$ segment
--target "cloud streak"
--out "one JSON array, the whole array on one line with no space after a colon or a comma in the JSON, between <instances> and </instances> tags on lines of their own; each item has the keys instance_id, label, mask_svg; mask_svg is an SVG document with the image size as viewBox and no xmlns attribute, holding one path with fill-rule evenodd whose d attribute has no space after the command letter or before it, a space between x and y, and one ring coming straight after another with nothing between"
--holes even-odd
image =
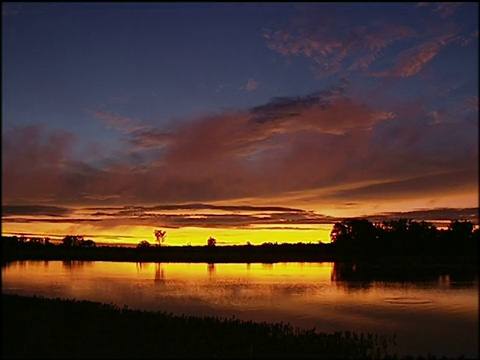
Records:
<instances>
[{"instance_id":1,"label":"cloud streak","mask_svg":"<svg viewBox=\"0 0 480 360\"><path fill-rule=\"evenodd\" d=\"M340 28L330 26L330 21L326 21L323 26L311 25L301 28L270 31L266 31L263 36L267 39L267 47L272 50L284 56L306 57L311 60L317 76L321 78L330 76L345 71L357 71L367 69L382 56L383 50L395 43L408 40L417 36L416 31L409 26L392 24L381 22L376 22L368 26L356 26L348 27L344 30L337 30Z\"/></svg>"},{"instance_id":2,"label":"cloud streak","mask_svg":"<svg viewBox=\"0 0 480 360\"><path fill-rule=\"evenodd\" d=\"M418 73L438 55L442 48L455 44L465 46L469 44L474 34L467 38L458 35L458 29L453 16L461 3L437 3L431 12L441 17L442 27L435 23L425 25L425 21L414 21L417 17L415 13L429 7L420 3L408 9L402 9L400 5L397 10L412 14L403 23L398 19L379 18L369 23L360 24L334 13L339 8L322 5L320 11L313 11L300 21L296 18L290 25L267 29L263 33L267 48L289 59L302 58L308 59L315 74L320 79L339 74L359 73L363 76L386 77L411 77ZM357 4L357 11L362 12L362 6ZM334 23L341 18L342 25ZM388 9L382 14L387 14L392 9Z\"/></svg>"},{"instance_id":3,"label":"cloud streak","mask_svg":"<svg viewBox=\"0 0 480 360\"><path fill-rule=\"evenodd\" d=\"M30 215L38 216L39 215L48 216L61 217L69 215L72 211L68 208L55 206L33 205L7 205L2 207L2 217Z\"/></svg>"},{"instance_id":4,"label":"cloud streak","mask_svg":"<svg viewBox=\"0 0 480 360\"><path fill-rule=\"evenodd\" d=\"M160 207L169 209L160 211L153 207L114 207L104 211L97 211L93 209L83 208L71 213L69 217L47 217L39 212L35 214L31 212L27 214L17 209L14 215L4 218L5 223L34 223L57 224L79 224L90 225L97 229L125 226L159 227L170 229L176 229L186 227L209 228L249 229L253 230L270 229L318 229L318 225L332 225L336 222L345 220L347 217L338 217L328 216L298 209L294 211L281 211L275 207L273 211L266 211L270 207L253 207L258 211L252 212L251 207L236 207L234 212L229 211L230 207L213 207L216 209L220 208L225 213L213 213L202 211L197 211L193 213L174 213L168 211L183 209L178 205L166 205ZM416 221L427 221L438 222L459 219L469 220L478 225L478 208L437 208L433 209L423 209L405 212L386 212L363 216L371 221L378 222L402 218L412 219ZM182 206L186 210L190 210L190 206ZM205 203L204 210L210 209ZM36 215L29 217L23 217L23 215Z\"/></svg>"}]
</instances>

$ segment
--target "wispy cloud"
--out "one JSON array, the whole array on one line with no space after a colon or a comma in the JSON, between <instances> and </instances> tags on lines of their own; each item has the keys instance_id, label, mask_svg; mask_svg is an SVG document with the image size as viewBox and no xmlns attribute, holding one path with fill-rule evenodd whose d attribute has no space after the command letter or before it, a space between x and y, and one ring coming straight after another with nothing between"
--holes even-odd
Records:
<instances>
[{"instance_id":1,"label":"wispy cloud","mask_svg":"<svg viewBox=\"0 0 480 360\"><path fill-rule=\"evenodd\" d=\"M416 46L400 52L395 60L395 64L393 68L385 71L370 73L368 75L380 77L390 76L403 77L409 77L414 75L421 71L423 67L436 57L443 48L454 42L459 42L460 38L457 37L455 33L447 33L427 41Z\"/></svg>"},{"instance_id":2,"label":"wispy cloud","mask_svg":"<svg viewBox=\"0 0 480 360\"><path fill-rule=\"evenodd\" d=\"M55 218L45 217L47 210L40 207L34 207L27 209L20 209L14 206L9 207L12 216L3 219L8 222L27 223L37 222L54 223L90 223L98 227L134 225L139 226L161 226L167 228L194 227L211 228L246 228L256 225L280 224L284 226L292 226L304 224L319 225L317 224L331 223L331 217L316 214L302 210L283 207L253 206L221 206L198 203L190 204L167 204L148 207L138 206L79 208L76 212L72 212L70 217ZM21 217L25 215L38 215L35 217Z\"/></svg>"},{"instance_id":3,"label":"wispy cloud","mask_svg":"<svg viewBox=\"0 0 480 360\"><path fill-rule=\"evenodd\" d=\"M468 220L475 224L478 224L478 212L479 208L438 208L434 209L423 209L405 212L390 212L376 215L368 218L373 221L382 221L401 218L412 219L416 221L439 221L462 220Z\"/></svg>"},{"instance_id":4,"label":"wispy cloud","mask_svg":"<svg viewBox=\"0 0 480 360\"><path fill-rule=\"evenodd\" d=\"M413 76L421 70L423 66L433 59L439 52L441 47L438 43L432 42L428 42L408 50L400 54L396 61L394 69L387 71L371 74L375 76L393 76L406 77Z\"/></svg>"},{"instance_id":5,"label":"wispy cloud","mask_svg":"<svg viewBox=\"0 0 480 360\"><path fill-rule=\"evenodd\" d=\"M94 117L103 121L108 127L113 128L119 131L126 132L130 132L134 130L140 124L140 120L136 118L132 118L118 115L108 111L98 110L91 111Z\"/></svg>"},{"instance_id":6,"label":"wispy cloud","mask_svg":"<svg viewBox=\"0 0 480 360\"><path fill-rule=\"evenodd\" d=\"M241 206L237 205L233 206L208 204L204 203L187 203L183 204L166 204L151 206L133 206L111 207L98 207L84 208L88 211L102 210L114 210L118 212L122 212L124 214L131 211L144 213L150 211L164 211L187 210L192 210L196 211L203 210L216 210L228 212L294 212L303 212L302 209L277 206L259 206L243 205Z\"/></svg>"},{"instance_id":7,"label":"wispy cloud","mask_svg":"<svg viewBox=\"0 0 480 360\"><path fill-rule=\"evenodd\" d=\"M145 127L143 128L134 130L130 134L126 141L131 144L134 148L139 149L151 149L160 148L166 146L170 142L172 137L170 133L163 131L150 127Z\"/></svg>"},{"instance_id":8,"label":"wispy cloud","mask_svg":"<svg viewBox=\"0 0 480 360\"><path fill-rule=\"evenodd\" d=\"M55 206L35 205L3 205L2 208L2 217L32 215L39 216L37 215L47 216L51 216L60 217L68 215L73 211L68 208Z\"/></svg>"},{"instance_id":9,"label":"wispy cloud","mask_svg":"<svg viewBox=\"0 0 480 360\"><path fill-rule=\"evenodd\" d=\"M133 147L134 150L140 150L160 148L164 146L170 139L171 135L167 132L161 131L150 126L144 124L143 125L141 119L122 116L108 111L100 110L91 111L94 117L102 121L109 127L121 132L127 136L124 140L126 143Z\"/></svg>"},{"instance_id":10,"label":"wispy cloud","mask_svg":"<svg viewBox=\"0 0 480 360\"><path fill-rule=\"evenodd\" d=\"M459 2L443 2L439 3L435 3L435 8L431 11L434 13L438 13L439 16L444 19L449 17L453 15L457 7L461 5L463 3Z\"/></svg>"},{"instance_id":11,"label":"wispy cloud","mask_svg":"<svg viewBox=\"0 0 480 360\"><path fill-rule=\"evenodd\" d=\"M260 85L260 83L256 80L252 78L250 78L245 86L241 87L241 89L246 91L249 92L250 92L257 89Z\"/></svg>"},{"instance_id":12,"label":"wispy cloud","mask_svg":"<svg viewBox=\"0 0 480 360\"><path fill-rule=\"evenodd\" d=\"M415 20L413 11L424 11L430 3L417 3L413 8L411 17L403 23L396 19L397 23L387 20L375 20L374 22L361 24L350 22L324 4L325 16L314 11L310 14L305 14L301 22L297 19L288 26L266 29L263 34L268 48L287 58L303 57L310 60L315 75L320 78L328 77L339 74L359 73L364 76L388 76L409 77L414 75L435 58L442 48L453 43L464 46L469 44L474 36L459 38L453 18L454 11L463 3L436 3L431 11L439 16L444 23L440 26L436 23L428 25L428 22ZM341 22L341 26L334 21Z\"/></svg>"},{"instance_id":13,"label":"wispy cloud","mask_svg":"<svg viewBox=\"0 0 480 360\"><path fill-rule=\"evenodd\" d=\"M123 226L160 227L168 229L176 229L185 227L212 228L250 229L255 230L270 229L309 230L318 229L318 225L331 225L346 218L328 216L298 209L294 211L283 211L279 207L270 212L269 207L235 207L234 212L230 211L229 207L214 207L215 211L221 209L222 213L210 213L203 210L208 210L209 206L205 204L186 204L186 206L172 205L161 206L162 210L154 207L130 207L106 208L101 211L97 208L88 210L88 208L81 209L67 217L47 217L39 212L27 218L22 216L21 212L14 216L5 217L3 221L7 223L34 223L65 224L79 224L90 225L95 229L109 228ZM423 209L405 212L393 212L373 214L364 217L376 222L402 218L407 218L419 221L446 221L454 219L463 219L472 221L474 224L478 224L478 208L436 208L434 209ZM202 205L202 210L197 212L175 213L174 210L191 210L189 205Z\"/></svg>"},{"instance_id":14,"label":"wispy cloud","mask_svg":"<svg viewBox=\"0 0 480 360\"><path fill-rule=\"evenodd\" d=\"M274 31L265 31L263 35L267 40L267 47L272 50L284 56L302 56L312 60L317 77L325 77L351 70L364 70L369 68L371 64L378 60L383 54L384 49L395 43L413 38L418 36L416 31L409 26L393 24L378 21L370 25L354 26L343 28L337 26L331 27L328 22L323 26L315 24L304 28L281 29Z\"/></svg>"},{"instance_id":15,"label":"wispy cloud","mask_svg":"<svg viewBox=\"0 0 480 360\"><path fill-rule=\"evenodd\" d=\"M441 173L403 179L398 179L391 181L383 181L376 184L356 187L352 189L335 191L325 197L331 197L337 200L342 200L347 201L350 199L367 199L373 201L386 198L391 200L401 198L404 196L436 194L447 186L457 187L453 191L461 192L466 188L475 189L476 184L478 184L478 173L474 169L461 171Z\"/></svg>"}]
</instances>

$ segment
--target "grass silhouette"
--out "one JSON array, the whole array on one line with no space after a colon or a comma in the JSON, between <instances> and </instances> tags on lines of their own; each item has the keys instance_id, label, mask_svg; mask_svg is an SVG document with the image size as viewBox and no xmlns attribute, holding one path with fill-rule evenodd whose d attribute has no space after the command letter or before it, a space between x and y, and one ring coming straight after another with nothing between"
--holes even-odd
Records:
<instances>
[{"instance_id":1,"label":"grass silhouette","mask_svg":"<svg viewBox=\"0 0 480 360\"><path fill-rule=\"evenodd\" d=\"M387 345L394 340L372 334L365 335L347 332L336 332L332 334L318 333L314 329L308 330L300 329L284 323L261 323L212 317L176 316L162 312L150 312L118 307L114 304L104 304L95 302L2 294L2 336L3 340L2 357L7 358L145 358L281 358L356 359L387 358Z\"/></svg>"}]
</instances>

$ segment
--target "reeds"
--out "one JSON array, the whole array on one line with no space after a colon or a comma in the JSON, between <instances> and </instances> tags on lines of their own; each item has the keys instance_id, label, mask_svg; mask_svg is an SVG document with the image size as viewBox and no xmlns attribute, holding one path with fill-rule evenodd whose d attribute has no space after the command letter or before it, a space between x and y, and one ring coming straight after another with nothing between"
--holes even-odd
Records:
<instances>
[{"instance_id":1,"label":"reeds","mask_svg":"<svg viewBox=\"0 0 480 360\"><path fill-rule=\"evenodd\" d=\"M348 332L320 333L314 329L306 330L284 323L259 323L232 318L228 319L213 317L177 316L163 312L150 312L118 307L117 305L83 301L2 294L3 358L39 358L264 358L369 359L392 358L387 354L388 346L395 340L373 334L360 334Z\"/></svg>"}]
</instances>

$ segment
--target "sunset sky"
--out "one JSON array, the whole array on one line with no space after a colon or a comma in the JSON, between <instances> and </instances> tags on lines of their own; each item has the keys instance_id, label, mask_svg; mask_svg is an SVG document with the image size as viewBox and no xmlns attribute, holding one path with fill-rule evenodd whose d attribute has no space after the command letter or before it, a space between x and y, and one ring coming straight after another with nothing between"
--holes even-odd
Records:
<instances>
[{"instance_id":1,"label":"sunset sky","mask_svg":"<svg viewBox=\"0 0 480 360\"><path fill-rule=\"evenodd\" d=\"M137 244L141 240L155 241L154 229L167 230L166 245L205 245L209 236L215 237L220 245L271 242L328 242L333 223L348 217L367 217L373 221L403 217L435 222L466 218L478 224L479 4L471 3L39 3L2 2L2 235L48 236L57 240L68 234L83 235L98 242Z\"/></svg>"}]
</instances>

